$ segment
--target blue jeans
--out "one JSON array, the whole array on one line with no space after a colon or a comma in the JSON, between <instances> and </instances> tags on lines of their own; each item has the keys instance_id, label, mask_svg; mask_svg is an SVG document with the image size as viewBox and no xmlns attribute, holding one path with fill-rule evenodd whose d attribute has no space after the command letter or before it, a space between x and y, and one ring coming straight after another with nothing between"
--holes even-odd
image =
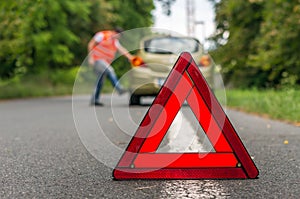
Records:
<instances>
[{"instance_id":1,"label":"blue jeans","mask_svg":"<svg viewBox=\"0 0 300 199\"><path fill-rule=\"evenodd\" d=\"M119 83L118 79L112 66L105 61L103 60L97 60L94 65L94 71L98 77L97 80L96 84L92 97L92 103L97 102L99 102L101 90L103 86L104 81L107 75L111 83L116 89L119 93L122 93L123 89Z\"/></svg>"}]
</instances>

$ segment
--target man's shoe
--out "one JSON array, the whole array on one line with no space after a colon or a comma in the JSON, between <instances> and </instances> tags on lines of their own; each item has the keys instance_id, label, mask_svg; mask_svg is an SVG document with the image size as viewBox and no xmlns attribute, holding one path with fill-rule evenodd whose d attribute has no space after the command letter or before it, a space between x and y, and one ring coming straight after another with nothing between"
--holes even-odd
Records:
<instances>
[{"instance_id":1,"label":"man's shoe","mask_svg":"<svg viewBox=\"0 0 300 199\"><path fill-rule=\"evenodd\" d=\"M122 89L121 90L120 89L118 93L120 94L118 95L121 95L127 92L126 90Z\"/></svg>"},{"instance_id":2,"label":"man's shoe","mask_svg":"<svg viewBox=\"0 0 300 199\"><path fill-rule=\"evenodd\" d=\"M94 106L104 106L104 104L100 102L92 102L91 105Z\"/></svg>"}]
</instances>

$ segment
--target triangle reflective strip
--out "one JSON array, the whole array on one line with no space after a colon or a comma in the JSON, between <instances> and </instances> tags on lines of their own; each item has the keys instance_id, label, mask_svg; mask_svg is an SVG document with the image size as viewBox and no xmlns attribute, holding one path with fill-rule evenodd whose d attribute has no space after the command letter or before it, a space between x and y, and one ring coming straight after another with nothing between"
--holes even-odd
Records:
<instances>
[{"instance_id":1,"label":"triangle reflective strip","mask_svg":"<svg viewBox=\"0 0 300 199\"><path fill-rule=\"evenodd\" d=\"M192 79L194 80L195 86L198 90L201 95L203 100L207 105L210 110L211 114L222 129L223 134L233 150L245 172L249 178L255 178L258 176L259 172L253 161L239 137L233 126L216 98L198 68L195 62L192 61L187 71Z\"/></svg>"},{"instance_id":2,"label":"triangle reflective strip","mask_svg":"<svg viewBox=\"0 0 300 199\"><path fill-rule=\"evenodd\" d=\"M230 122L189 53L182 53L176 63L153 103L149 109L119 162L113 172L114 179L189 179L212 178L256 178L258 174L257 169ZM214 148L216 152L202 153L156 153L156 151L185 100L186 100Z\"/></svg>"}]
</instances>

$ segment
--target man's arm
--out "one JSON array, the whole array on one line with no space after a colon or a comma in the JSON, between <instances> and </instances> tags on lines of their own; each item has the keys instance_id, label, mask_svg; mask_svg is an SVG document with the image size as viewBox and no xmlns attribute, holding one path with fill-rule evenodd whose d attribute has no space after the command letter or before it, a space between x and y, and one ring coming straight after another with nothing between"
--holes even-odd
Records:
<instances>
[{"instance_id":1,"label":"man's arm","mask_svg":"<svg viewBox=\"0 0 300 199\"><path fill-rule=\"evenodd\" d=\"M92 56L91 52L93 49L97 44L97 43L93 37L89 42L88 45L88 62L91 66L94 65L95 61Z\"/></svg>"},{"instance_id":2,"label":"man's arm","mask_svg":"<svg viewBox=\"0 0 300 199\"><path fill-rule=\"evenodd\" d=\"M117 40L115 44L119 52L123 55L130 61L132 60L134 56L131 55L126 48L123 47L118 40Z\"/></svg>"},{"instance_id":3,"label":"man's arm","mask_svg":"<svg viewBox=\"0 0 300 199\"><path fill-rule=\"evenodd\" d=\"M88 53L90 53L97 44L97 43L93 37L89 42L88 45Z\"/></svg>"}]
</instances>

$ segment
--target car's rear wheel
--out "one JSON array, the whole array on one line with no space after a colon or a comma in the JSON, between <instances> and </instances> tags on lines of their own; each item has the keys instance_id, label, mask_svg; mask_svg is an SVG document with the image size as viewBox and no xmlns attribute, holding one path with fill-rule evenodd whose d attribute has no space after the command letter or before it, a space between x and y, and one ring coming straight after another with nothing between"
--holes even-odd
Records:
<instances>
[{"instance_id":1,"label":"car's rear wheel","mask_svg":"<svg viewBox=\"0 0 300 199\"><path fill-rule=\"evenodd\" d=\"M141 98L142 97L134 94L131 94L130 101L129 100L129 105L140 105Z\"/></svg>"}]
</instances>

